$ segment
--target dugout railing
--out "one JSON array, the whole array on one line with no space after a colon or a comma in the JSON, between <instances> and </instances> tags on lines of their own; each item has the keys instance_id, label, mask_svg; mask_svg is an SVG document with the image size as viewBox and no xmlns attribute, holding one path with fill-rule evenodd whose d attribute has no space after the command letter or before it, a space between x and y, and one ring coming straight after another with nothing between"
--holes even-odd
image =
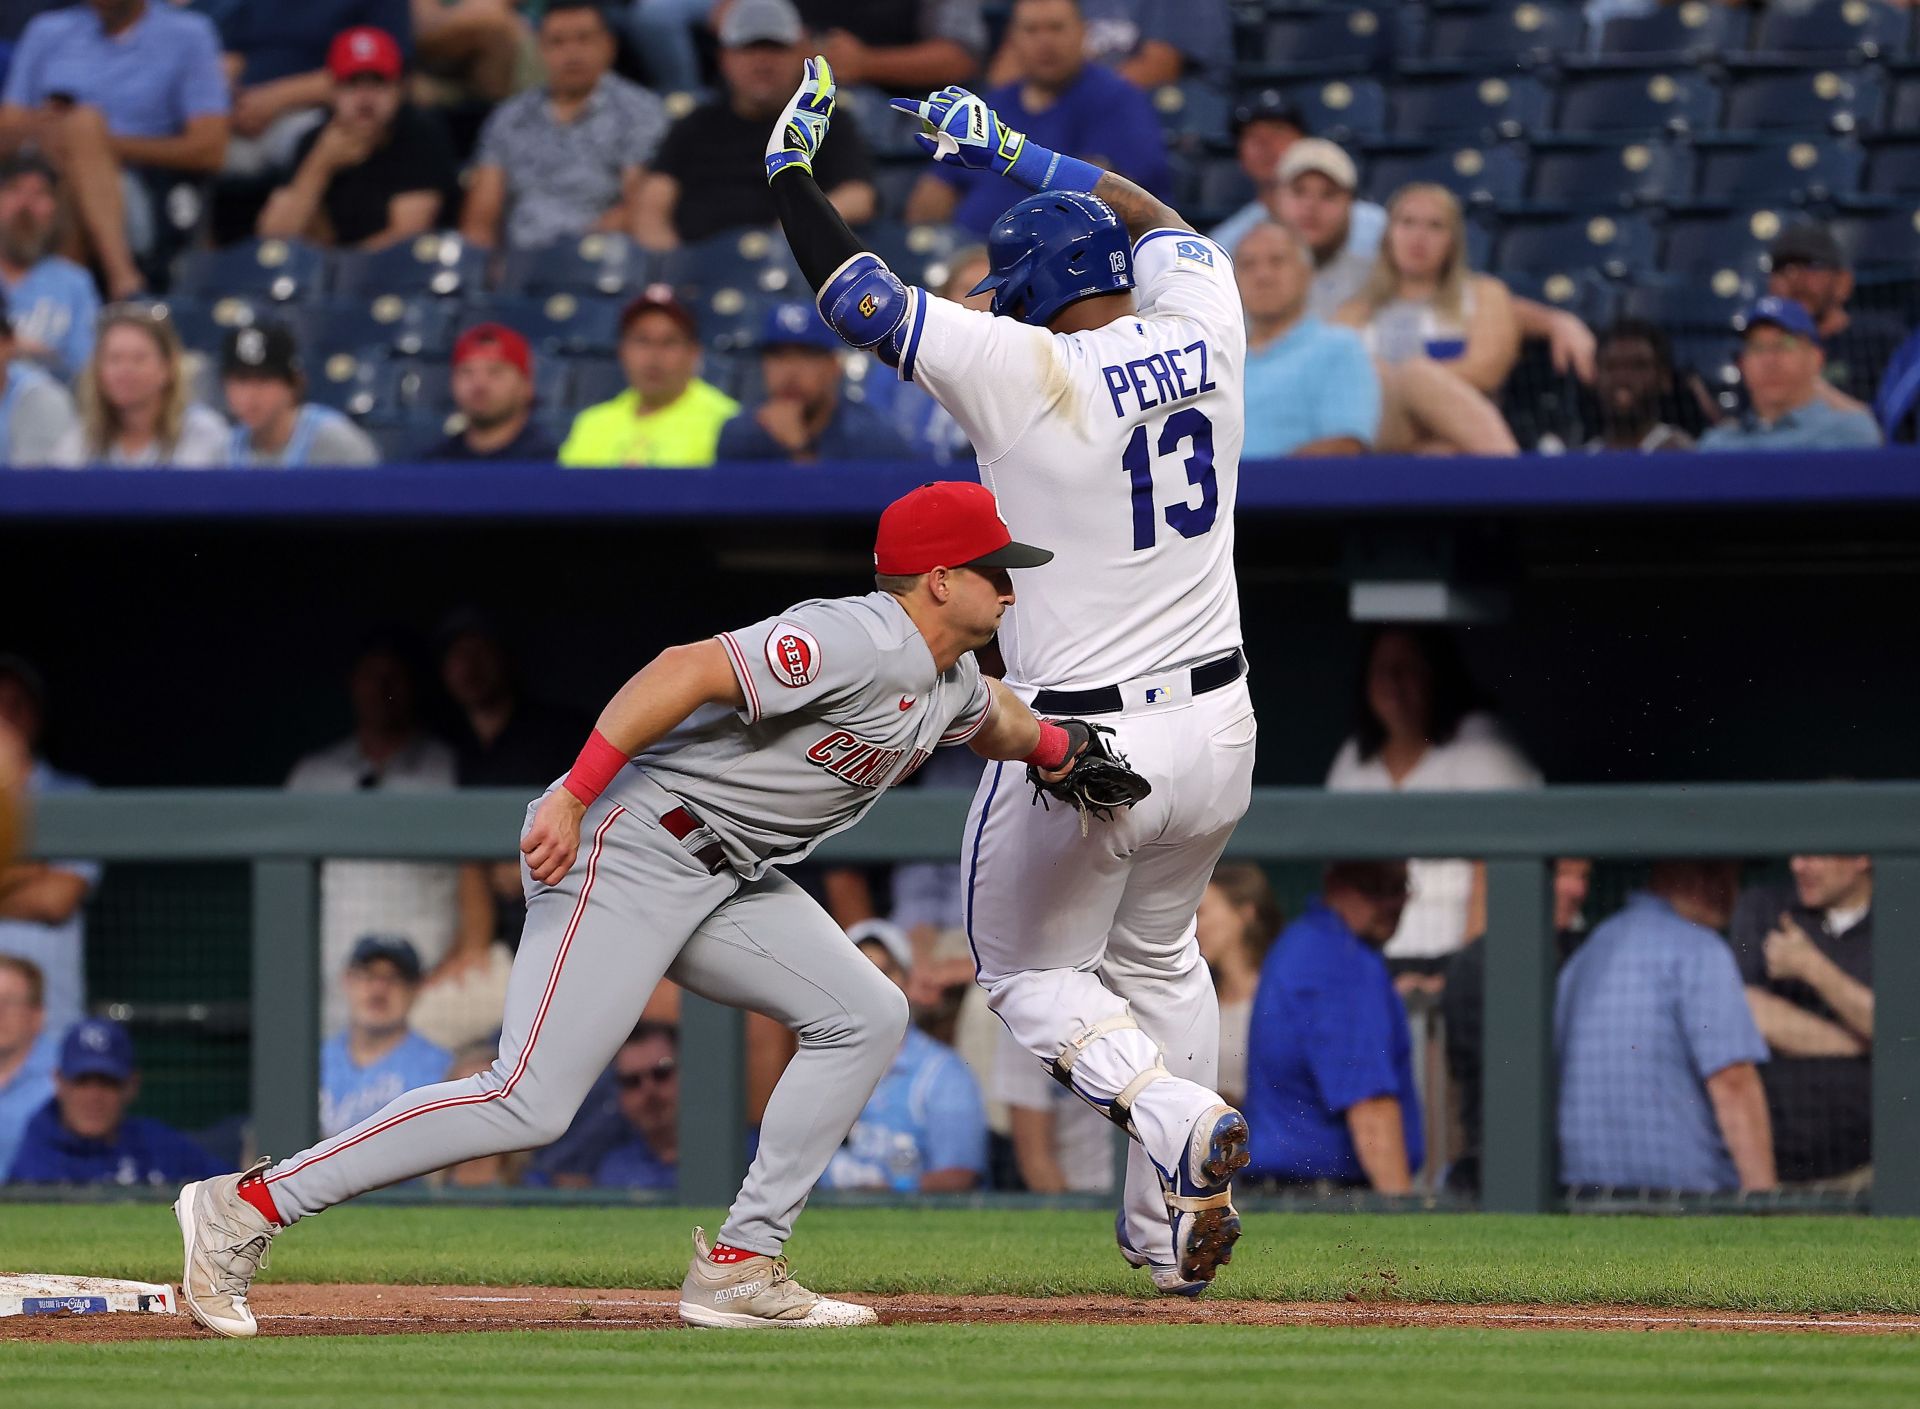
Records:
<instances>
[{"instance_id":1,"label":"dugout railing","mask_svg":"<svg viewBox=\"0 0 1920 1409\"><path fill-rule=\"evenodd\" d=\"M1920 1214L1920 894L1920 783L1570 787L1511 794L1342 795L1303 789L1260 788L1232 843L1232 854L1266 862L1465 855L1486 860L1483 1177L1480 1206L1490 1211L1535 1212L1556 1208L1552 1010L1556 961L1548 880L1552 858L1747 857L1802 852L1873 855L1876 926L1872 1133L1874 1214ZM521 826L528 797L518 791L320 796L270 791L105 791L44 797L37 805L31 852L42 857L83 856L103 862L243 862L251 868L250 1101L256 1147L280 1152L302 1148L316 1137L320 1016L318 865L329 857L451 861L500 855ZM725 1204L745 1167L746 1097L741 1015L688 995L682 1012L681 1200ZM818 854L825 861L878 864L953 857L968 801L964 793L928 790L888 795L864 825L831 839Z\"/></svg>"}]
</instances>

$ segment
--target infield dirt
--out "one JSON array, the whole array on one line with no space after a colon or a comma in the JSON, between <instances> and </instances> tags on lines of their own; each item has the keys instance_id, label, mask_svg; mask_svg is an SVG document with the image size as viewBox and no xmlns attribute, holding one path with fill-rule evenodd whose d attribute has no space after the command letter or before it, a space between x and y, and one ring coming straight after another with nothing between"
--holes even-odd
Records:
<instances>
[{"instance_id":1,"label":"infield dirt","mask_svg":"<svg viewBox=\"0 0 1920 1409\"><path fill-rule=\"evenodd\" d=\"M1084 1324L1172 1324L1650 1331L1670 1330L1829 1333L1864 1335L1920 1334L1920 1316L1875 1314L1800 1314L1614 1306L1563 1307L1446 1305L1384 1300L1298 1303L1207 1298L1195 1301L1081 1295L1050 1298L1001 1296L861 1295L857 1299L876 1307L887 1324L1050 1322ZM503 1331L539 1329L679 1330L675 1293L657 1290L592 1290L546 1287L265 1284L252 1297L264 1337ZM186 1316L118 1315L14 1317L0 1320L0 1340L83 1343L208 1336Z\"/></svg>"}]
</instances>

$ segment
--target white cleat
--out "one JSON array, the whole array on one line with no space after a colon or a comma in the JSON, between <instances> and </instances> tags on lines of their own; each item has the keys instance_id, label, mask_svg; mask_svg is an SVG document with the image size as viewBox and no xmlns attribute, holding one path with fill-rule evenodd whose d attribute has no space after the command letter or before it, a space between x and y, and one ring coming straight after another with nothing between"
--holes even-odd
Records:
<instances>
[{"instance_id":1,"label":"white cleat","mask_svg":"<svg viewBox=\"0 0 1920 1409\"><path fill-rule=\"evenodd\" d=\"M264 1170L270 1162L264 1158L242 1173L186 1184L172 1206L184 1239L184 1267L181 1285L182 1300L194 1320L211 1331L232 1338L255 1337L259 1327L247 1299L252 1280L264 1265L268 1244L278 1229L236 1193L239 1182Z\"/></svg>"},{"instance_id":2,"label":"white cleat","mask_svg":"<svg viewBox=\"0 0 1920 1409\"><path fill-rule=\"evenodd\" d=\"M680 1294L679 1313L682 1320L695 1327L747 1329L802 1329L877 1325L878 1315L871 1307L834 1300L814 1293L789 1277L786 1258L757 1255L732 1264L713 1263L703 1228L695 1228L693 1238L695 1252Z\"/></svg>"},{"instance_id":3,"label":"white cleat","mask_svg":"<svg viewBox=\"0 0 1920 1409\"><path fill-rule=\"evenodd\" d=\"M1155 1261L1130 1244L1125 1229L1125 1211L1115 1214L1115 1238L1124 1260L1135 1269L1148 1269L1153 1286L1163 1295L1192 1298L1201 1295L1209 1285L1208 1281L1187 1279L1174 1264Z\"/></svg>"}]
</instances>

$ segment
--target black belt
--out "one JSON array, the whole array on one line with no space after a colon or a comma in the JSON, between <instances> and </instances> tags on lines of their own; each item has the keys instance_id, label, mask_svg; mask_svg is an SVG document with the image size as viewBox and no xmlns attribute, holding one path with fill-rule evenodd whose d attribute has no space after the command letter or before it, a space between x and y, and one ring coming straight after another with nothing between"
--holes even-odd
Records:
<instances>
[{"instance_id":1,"label":"black belt","mask_svg":"<svg viewBox=\"0 0 1920 1409\"><path fill-rule=\"evenodd\" d=\"M685 806L676 806L659 817L660 824L677 840L685 843L689 836L703 828L705 824ZM712 873L716 874L727 866L724 847L717 839L697 848L688 847L690 853Z\"/></svg>"},{"instance_id":2,"label":"black belt","mask_svg":"<svg viewBox=\"0 0 1920 1409\"><path fill-rule=\"evenodd\" d=\"M1119 712L1125 706L1120 687L1113 686L1071 691L1043 690L1036 694L1030 707L1037 714L1061 717L1076 717ZM1230 654L1191 668L1191 695L1196 696L1225 687L1237 681L1247 672L1247 662L1243 649L1235 648Z\"/></svg>"}]
</instances>

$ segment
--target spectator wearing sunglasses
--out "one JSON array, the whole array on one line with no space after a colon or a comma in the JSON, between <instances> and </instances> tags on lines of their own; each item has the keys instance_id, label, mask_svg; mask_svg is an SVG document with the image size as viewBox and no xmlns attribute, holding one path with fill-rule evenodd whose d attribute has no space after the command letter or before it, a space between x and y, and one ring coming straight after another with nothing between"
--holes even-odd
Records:
<instances>
[{"instance_id":1,"label":"spectator wearing sunglasses","mask_svg":"<svg viewBox=\"0 0 1920 1409\"><path fill-rule=\"evenodd\" d=\"M602 1157L593 1181L599 1187L672 1190L677 1187L678 1126L679 1104L677 1028L665 1022L641 1021L614 1057L613 1076L620 1113L628 1128L628 1138Z\"/></svg>"}]
</instances>

